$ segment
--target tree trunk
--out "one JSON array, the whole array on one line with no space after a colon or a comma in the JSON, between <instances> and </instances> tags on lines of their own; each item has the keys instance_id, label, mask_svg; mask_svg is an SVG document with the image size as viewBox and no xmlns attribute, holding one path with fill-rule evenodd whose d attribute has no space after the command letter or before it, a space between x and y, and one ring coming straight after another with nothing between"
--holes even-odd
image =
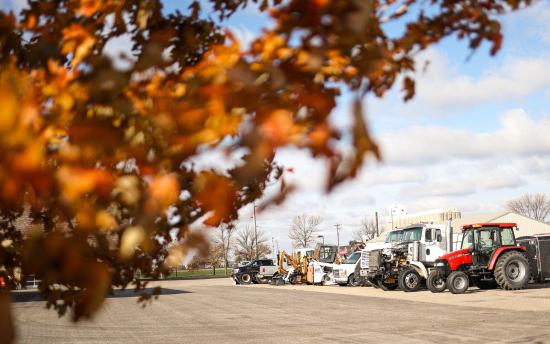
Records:
<instances>
[{"instance_id":1,"label":"tree trunk","mask_svg":"<svg viewBox=\"0 0 550 344\"><path fill-rule=\"evenodd\" d=\"M224 259L225 273L226 277L228 273L227 264L228 266L227 255L227 254L225 250L225 247L224 249Z\"/></svg>"}]
</instances>

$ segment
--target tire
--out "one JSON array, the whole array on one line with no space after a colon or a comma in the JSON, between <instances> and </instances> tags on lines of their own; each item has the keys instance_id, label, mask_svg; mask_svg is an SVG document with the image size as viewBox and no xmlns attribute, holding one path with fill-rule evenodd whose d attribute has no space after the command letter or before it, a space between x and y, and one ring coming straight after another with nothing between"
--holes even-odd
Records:
<instances>
[{"instance_id":1,"label":"tire","mask_svg":"<svg viewBox=\"0 0 550 344\"><path fill-rule=\"evenodd\" d=\"M420 276L416 270L411 268L408 268L401 271L398 276L398 285L400 289L406 292L413 292L418 291L421 285L421 280L422 280Z\"/></svg>"},{"instance_id":2,"label":"tire","mask_svg":"<svg viewBox=\"0 0 550 344\"><path fill-rule=\"evenodd\" d=\"M398 283L386 283L382 280L378 280L377 282L377 286L385 291L392 291L398 288Z\"/></svg>"},{"instance_id":3,"label":"tire","mask_svg":"<svg viewBox=\"0 0 550 344\"><path fill-rule=\"evenodd\" d=\"M438 293L443 292L446 288L446 282L444 278L440 276L440 275L439 271L431 271L428 277L426 284L427 284L427 288L433 293Z\"/></svg>"},{"instance_id":4,"label":"tire","mask_svg":"<svg viewBox=\"0 0 550 344\"><path fill-rule=\"evenodd\" d=\"M293 285L298 284L300 282L299 275L297 274L293 274L293 275L289 277L289 283Z\"/></svg>"},{"instance_id":5,"label":"tire","mask_svg":"<svg viewBox=\"0 0 550 344\"><path fill-rule=\"evenodd\" d=\"M352 273L348 278L348 285L353 287L357 287L361 285L361 281L357 278L354 276L356 276L355 273Z\"/></svg>"},{"instance_id":6,"label":"tire","mask_svg":"<svg viewBox=\"0 0 550 344\"><path fill-rule=\"evenodd\" d=\"M467 275L463 272L459 271L454 271L447 277L446 284L451 293L456 294L464 294L469 287L469 279Z\"/></svg>"},{"instance_id":7,"label":"tire","mask_svg":"<svg viewBox=\"0 0 550 344\"><path fill-rule=\"evenodd\" d=\"M499 287L495 280L491 280L493 281L477 281L476 286L480 289L482 290L486 290L495 289Z\"/></svg>"},{"instance_id":8,"label":"tire","mask_svg":"<svg viewBox=\"0 0 550 344\"><path fill-rule=\"evenodd\" d=\"M240 285L241 284L250 284L254 281L253 280L252 276L248 273L243 273L239 278Z\"/></svg>"},{"instance_id":9,"label":"tire","mask_svg":"<svg viewBox=\"0 0 550 344\"><path fill-rule=\"evenodd\" d=\"M494 275L496 282L502 289L509 290L518 290L526 287L530 279L530 267L527 259L523 253L516 251L510 251L503 253L498 259L494 271Z\"/></svg>"}]
</instances>

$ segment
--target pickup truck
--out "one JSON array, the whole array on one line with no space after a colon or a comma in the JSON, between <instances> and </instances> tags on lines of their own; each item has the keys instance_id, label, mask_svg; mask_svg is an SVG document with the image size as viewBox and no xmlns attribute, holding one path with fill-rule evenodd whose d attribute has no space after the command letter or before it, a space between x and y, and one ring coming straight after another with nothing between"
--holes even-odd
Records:
<instances>
[{"instance_id":1,"label":"pickup truck","mask_svg":"<svg viewBox=\"0 0 550 344\"><path fill-rule=\"evenodd\" d=\"M359 282L358 278L355 278L355 270L358 263L361 257L361 251L357 251L353 253L342 263L334 266L333 271L333 277L335 282L339 285L343 286L345 285L358 286Z\"/></svg>"},{"instance_id":2,"label":"pickup truck","mask_svg":"<svg viewBox=\"0 0 550 344\"><path fill-rule=\"evenodd\" d=\"M246 265L238 268L234 269L233 274L231 276L235 283L236 284L266 283L268 283L272 276L277 272L278 268L274 263L272 259L262 259L258 260L253 260Z\"/></svg>"}]
</instances>

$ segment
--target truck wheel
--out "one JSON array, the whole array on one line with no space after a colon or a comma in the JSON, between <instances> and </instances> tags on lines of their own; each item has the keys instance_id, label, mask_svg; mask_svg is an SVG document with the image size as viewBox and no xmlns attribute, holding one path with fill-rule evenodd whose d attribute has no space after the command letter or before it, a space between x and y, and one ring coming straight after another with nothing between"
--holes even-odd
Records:
<instances>
[{"instance_id":1,"label":"truck wheel","mask_svg":"<svg viewBox=\"0 0 550 344\"><path fill-rule=\"evenodd\" d=\"M401 271L398 276L398 285L400 289L406 292L414 292L419 290L421 283L421 278L417 271L413 269L409 268Z\"/></svg>"},{"instance_id":2,"label":"truck wheel","mask_svg":"<svg viewBox=\"0 0 550 344\"><path fill-rule=\"evenodd\" d=\"M508 251L501 255L498 259L495 267L494 274L496 282L502 289L509 290L516 290L525 288L530 278L530 272L528 260L523 253L516 251Z\"/></svg>"},{"instance_id":3,"label":"truck wheel","mask_svg":"<svg viewBox=\"0 0 550 344\"><path fill-rule=\"evenodd\" d=\"M449 290L454 294L461 294L465 292L469 287L469 279L467 275L463 272L457 271L453 271L448 277L446 283Z\"/></svg>"},{"instance_id":4,"label":"truck wheel","mask_svg":"<svg viewBox=\"0 0 550 344\"><path fill-rule=\"evenodd\" d=\"M360 286L361 283L359 278L356 278L356 277L355 273L352 273L348 278L348 285L351 286L355 287Z\"/></svg>"},{"instance_id":5,"label":"truck wheel","mask_svg":"<svg viewBox=\"0 0 550 344\"><path fill-rule=\"evenodd\" d=\"M243 273L240 277L239 279L241 284L250 284L252 283L252 279L251 275L247 273Z\"/></svg>"},{"instance_id":6,"label":"truck wheel","mask_svg":"<svg viewBox=\"0 0 550 344\"><path fill-rule=\"evenodd\" d=\"M427 287L430 291L434 293L438 293L443 292L446 288L446 284L445 280L440 274L438 271L431 271L428 277L427 282Z\"/></svg>"},{"instance_id":7,"label":"truck wheel","mask_svg":"<svg viewBox=\"0 0 550 344\"><path fill-rule=\"evenodd\" d=\"M496 283L497 282L493 280L491 281L477 281L476 285L479 289L484 290L494 289L499 287L500 286Z\"/></svg>"}]
</instances>

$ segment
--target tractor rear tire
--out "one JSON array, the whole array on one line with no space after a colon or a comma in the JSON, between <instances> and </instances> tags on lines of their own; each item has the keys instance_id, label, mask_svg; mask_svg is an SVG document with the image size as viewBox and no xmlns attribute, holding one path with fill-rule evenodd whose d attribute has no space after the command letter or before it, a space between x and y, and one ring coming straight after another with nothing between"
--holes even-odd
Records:
<instances>
[{"instance_id":1,"label":"tractor rear tire","mask_svg":"<svg viewBox=\"0 0 550 344\"><path fill-rule=\"evenodd\" d=\"M398 285L401 290L407 292L413 292L418 291L421 285L421 278L419 274L414 268L408 268L401 271L398 276Z\"/></svg>"},{"instance_id":2,"label":"tractor rear tire","mask_svg":"<svg viewBox=\"0 0 550 344\"><path fill-rule=\"evenodd\" d=\"M529 263L525 255L518 251L509 251L504 253L498 258L494 271L494 276L497 283L503 290L518 290L526 287L530 279L530 268Z\"/></svg>"},{"instance_id":3,"label":"tractor rear tire","mask_svg":"<svg viewBox=\"0 0 550 344\"><path fill-rule=\"evenodd\" d=\"M247 273L243 273L239 278L240 284L246 284L244 285L251 284L252 282L252 277L251 275Z\"/></svg>"},{"instance_id":4,"label":"tractor rear tire","mask_svg":"<svg viewBox=\"0 0 550 344\"><path fill-rule=\"evenodd\" d=\"M439 272L437 271L431 271L429 275L426 283L429 290L434 293L438 293L443 292L446 288L446 283L444 277L441 277Z\"/></svg>"},{"instance_id":5,"label":"tractor rear tire","mask_svg":"<svg viewBox=\"0 0 550 344\"><path fill-rule=\"evenodd\" d=\"M448 288L451 293L456 294L464 294L469 287L469 279L467 275L463 272L459 271L453 271L448 277L446 283Z\"/></svg>"}]
</instances>

